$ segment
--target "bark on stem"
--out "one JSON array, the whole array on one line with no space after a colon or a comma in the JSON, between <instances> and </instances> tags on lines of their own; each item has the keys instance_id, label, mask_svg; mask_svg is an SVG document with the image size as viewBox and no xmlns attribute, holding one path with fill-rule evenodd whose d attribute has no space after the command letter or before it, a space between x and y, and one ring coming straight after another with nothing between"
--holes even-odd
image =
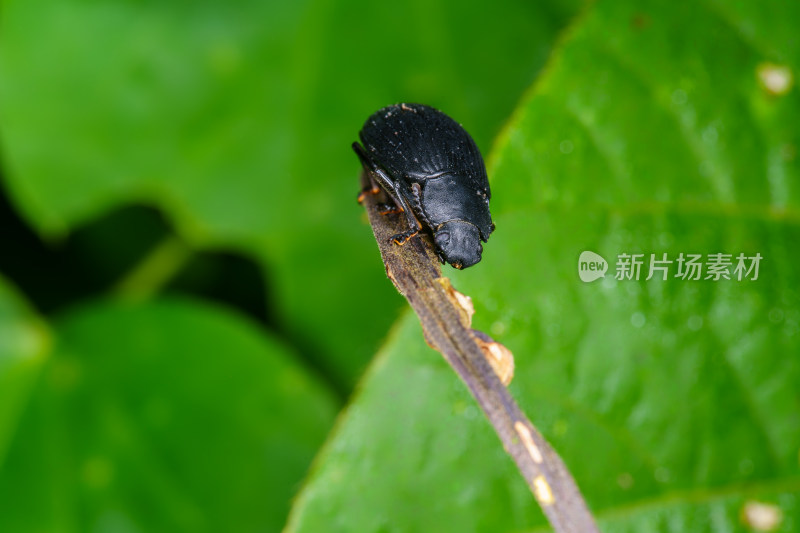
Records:
<instances>
[{"instance_id":1,"label":"bark on stem","mask_svg":"<svg viewBox=\"0 0 800 533\"><path fill-rule=\"evenodd\" d=\"M379 247L387 273L399 292L405 296L420 319L428 344L440 352L468 387L491 423L507 451L512 457L554 529L558 533L590 533L599 531L572 477L561 459L519 408L507 389L501 382L478 344L475 333L464 320L458 304L448 292L447 285L440 282L441 268L430 238L421 234L400 246L389 242L392 236L406 230L403 215L380 215L377 206L386 199L379 195L367 194L363 203ZM362 173L362 187L370 186L366 175Z\"/></svg>"}]
</instances>

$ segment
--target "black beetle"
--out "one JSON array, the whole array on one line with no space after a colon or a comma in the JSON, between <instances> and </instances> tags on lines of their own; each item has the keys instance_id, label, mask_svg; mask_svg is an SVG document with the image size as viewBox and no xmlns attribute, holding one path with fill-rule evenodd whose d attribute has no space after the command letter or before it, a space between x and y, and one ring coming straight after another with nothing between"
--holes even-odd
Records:
<instances>
[{"instance_id":1,"label":"black beetle","mask_svg":"<svg viewBox=\"0 0 800 533\"><path fill-rule=\"evenodd\" d=\"M480 241L486 242L494 229L489 209L490 189L483 159L473 139L457 122L439 110L420 104L398 104L383 108L368 118L359 134L363 147L357 141L352 145L374 187L361 192L359 202L366 193L376 193L383 189L396 205L396 209L385 209L383 213L404 212L410 229L391 238L397 244L403 244L424 228L431 232L440 260L460 269L474 265L480 261L483 248Z\"/></svg>"}]
</instances>

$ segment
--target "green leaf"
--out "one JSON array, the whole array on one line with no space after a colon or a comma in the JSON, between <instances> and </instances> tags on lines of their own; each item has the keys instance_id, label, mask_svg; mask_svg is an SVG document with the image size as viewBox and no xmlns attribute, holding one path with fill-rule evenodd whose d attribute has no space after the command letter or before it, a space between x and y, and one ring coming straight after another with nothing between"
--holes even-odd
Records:
<instances>
[{"instance_id":1,"label":"green leaf","mask_svg":"<svg viewBox=\"0 0 800 533\"><path fill-rule=\"evenodd\" d=\"M565 459L605 532L749 532L744 506L758 500L781 513L775 531L795 531L800 520L800 358L800 254L795 243L800 242L800 96L796 84L786 91L769 91L762 81L763 69L786 69L796 79L800 71L800 42L793 35L798 5L777 1L729 8L712 3L598 2L587 12L501 136L490 159L496 232L485 247L483 263L464 272L448 271L458 289L472 297L476 307L475 325L513 350L517 372L510 388L528 415ZM424 342L413 317L406 317L385 346L294 508L289 531L358 531L547 531L546 523L518 473L462 385ZM646 279L650 253L676 260L680 253L721 253L762 255L758 280L681 280L674 262L669 279ZM578 258L585 249L601 254L610 264L603 280L585 284L578 278ZM646 262L640 280L615 280L618 255L642 253Z\"/></svg>"},{"instance_id":2,"label":"green leaf","mask_svg":"<svg viewBox=\"0 0 800 533\"><path fill-rule=\"evenodd\" d=\"M427 347L415 316L407 313L390 335L386 346L378 355L368 371L357 396L348 408L340 426L317 460L317 468L295 504L287 531L365 531L504 531L510 519L522 526L536 509L535 501L468 391L438 353Z\"/></svg>"},{"instance_id":3,"label":"green leaf","mask_svg":"<svg viewBox=\"0 0 800 533\"><path fill-rule=\"evenodd\" d=\"M32 385L50 351L51 341L49 332L5 279L0 276L0 469L4 462L6 451L14 435L19 417L25 406Z\"/></svg>"},{"instance_id":4,"label":"green leaf","mask_svg":"<svg viewBox=\"0 0 800 533\"><path fill-rule=\"evenodd\" d=\"M484 149L545 60L556 35L576 9L577 2L501 0L488 9L480 2L418 0L403 6L365 0L343 3L315 0L300 2L144 2L32 0L4 3L0 37L0 99L8 185L16 204L35 227L48 234L59 234L131 199L157 205L169 215L183 236L196 245L236 247L260 257L275 293L269 295L296 339L341 386L352 385L393 320L400 301L386 284L370 234L355 203L360 167L349 147L367 116L381 106L400 101L422 101L442 108L464 123Z\"/></svg>"},{"instance_id":5,"label":"green leaf","mask_svg":"<svg viewBox=\"0 0 800 533\"><path fill-rule=\"evenodd\" d=\"M286 348L237 316L197 302L169 300L140 305L95 303L68 313L55 324L59 342L36 387L0 477L0 529L7 531L86 531L95 530L166 531L279 530L284 522L290 499L332 422L336 407L329 392L300 368Z\"/></svg>"}]
</instances>

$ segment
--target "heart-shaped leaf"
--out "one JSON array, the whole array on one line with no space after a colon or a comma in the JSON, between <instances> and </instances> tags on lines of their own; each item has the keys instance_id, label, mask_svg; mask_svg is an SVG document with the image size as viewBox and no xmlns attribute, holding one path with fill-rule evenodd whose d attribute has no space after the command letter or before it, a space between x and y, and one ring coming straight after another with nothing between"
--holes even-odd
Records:
<instances>
[{"instance_id":1,"label":"heart-shaped leaf","mask_svg":"<svg viewBox=\"0 0 800 533\"><path fill-rule=\"evenodd\" d=\"M711 2L683 4L654 2L593 4L504 131L490 158L496 232L485 247L483 262L470 270L452 273L455 287L472 297L477 311L474 326L487 331L515 353L517 371L511 389L528 415L566 460L604 532L795 531L800 520L800 467L800 274L795 266L800 260L800 163L800 93L792 81L800 71L800 44L793 29L798 6L780 1L729 6ZM547 526L525 484L462 386L424 342L411 316L393 333L293 511L290 531L528 531ZM608 262L606 277L587 284L579 279L579 259L584 251L596 252ZM680 254L700 254L704 267L699 280L677 278ZM730 254L729 279L718 279L709 266L717 253ZM643 253L640 277L625 278L624 259ZM736 270L740 253L748 269L759 255L759 273ZM666 280L659 269L650 276L650 265L669 267Z\"/></svg>"},{"instance_id":2,"label":"heart-shaped leaf","mask_svg":"<svg viewBox=\"0 0 800 533\"><path fill-rule=\"evenodd\" d=\"M278 530L284 523L291 498L332 421L336 406L330 394L297 364L290 351L237 316L199 302L168 300L146 304L94 303L66 314L54 326L58 342L36 383L0 473L0 531L167 531ZM0 382L13 377L6 368L0 368Z\"/></svg>"}]
</instances>

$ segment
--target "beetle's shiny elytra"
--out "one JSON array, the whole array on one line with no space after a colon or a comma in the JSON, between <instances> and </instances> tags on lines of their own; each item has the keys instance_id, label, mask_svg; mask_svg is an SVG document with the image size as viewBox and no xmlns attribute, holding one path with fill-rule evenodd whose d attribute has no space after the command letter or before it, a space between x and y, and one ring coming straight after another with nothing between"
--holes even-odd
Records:
<instances>
[{"instance_id":1,"label":"beetle's shiny elytra","mask_svg":"<svg viewBox=\"0 0 800 533\"><path fill-rule=\"evenodd\" d=\"M377 187L383 189L405 215L410 229L391 238L395 243L402 244L422 230L432 234L440 260L460 269L480 262L482 251L481 241L486 242L494 229L489 209L490 191L485 165L475 142L459 124L439 110L421 104L399 104L383 108L368 118L360 133L361 145L356 142L353 147L374 186L363 193L378 191Z\"/></svg>"}]
</instances>

